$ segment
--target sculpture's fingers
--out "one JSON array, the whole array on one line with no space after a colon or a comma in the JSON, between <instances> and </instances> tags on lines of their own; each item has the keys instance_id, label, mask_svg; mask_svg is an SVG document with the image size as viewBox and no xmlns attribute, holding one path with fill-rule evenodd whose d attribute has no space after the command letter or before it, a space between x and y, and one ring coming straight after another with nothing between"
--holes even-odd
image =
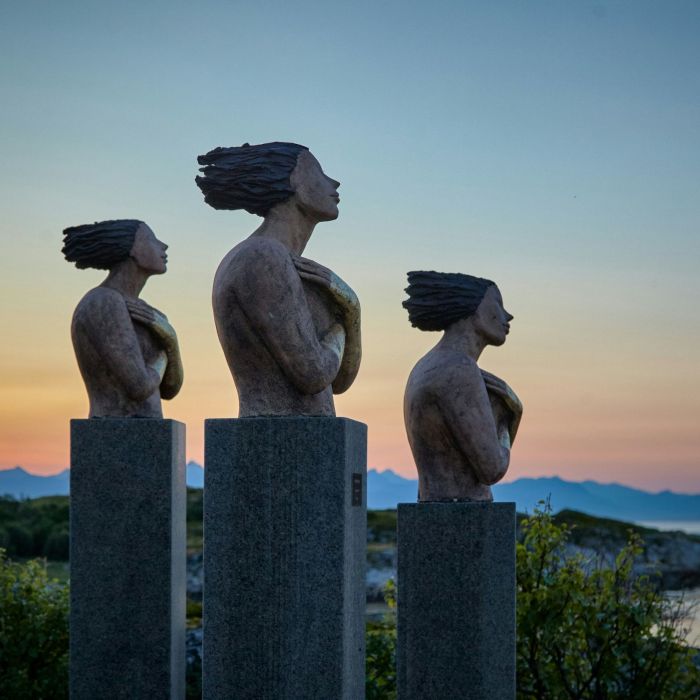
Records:
<instances>
[{"instance_id":1,"label":"sculpture's fingers","mask_svg":"<svg viewBox=\"0 0 700 700\"><path fill-rule=\"evenodd\" d=\"M153 323L154 319L152 314L145 313L138 310L133 310L135 311L130 311L130 315L133 319L145 324Z\"/></svg>"},{"instance_id":2,"label":"sculpture's fingers","mask_svg":"<svg viewBox=\"0 0 700 700\"><path fill-rule=\"evenodd\" d=\"M139 313L147 315L152 315L153 311L151 307L146 303L139 300L126 300L126 306L130 313Z\"/></svg>"},{"instance_id":3,"label":"sculpture's fingers","mask_svg":"<svg viewBox=\"0 0 700 700\"><path fill-rule=\"evenodd\" d=\"M332 272L327 268L314 261L303 258L294 258L295 265L299 271L307 272L321 277L330 279Z\"/></svg>"},{"instance_id":4,"label":"sculpture's fingers","mask_svg":"<svg viewBox=\"0 0 700 700\"><path fill-rule=\"evenodd\" d=\"M312 274L316 274L318 271L316 267L312 265L306 264L304 262L300 262L295 265L296 269L300 272L304 272Z\"/></svg>"},{"instance_id":5,"label":"sculpture's fingers","mask_svg":"<svg viewBox=\"0 0 700 700\"><path fill-rule=\"evenodd\" d=\"M302 278L318 284L327 285L329 281L315 271L311 271L302 269L298 269L299 276Z\"/></svg>"}]
</instances>

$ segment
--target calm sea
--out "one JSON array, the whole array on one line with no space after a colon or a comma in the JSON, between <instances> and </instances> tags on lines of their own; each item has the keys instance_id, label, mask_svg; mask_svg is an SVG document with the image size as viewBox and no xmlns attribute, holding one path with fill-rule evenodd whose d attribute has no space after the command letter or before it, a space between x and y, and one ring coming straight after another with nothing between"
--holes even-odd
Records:
<instances>
[{"instance_id":1,"label":"calm sea","mask_svg":"<svg viewBox=\"0 0 700 700\"><path fill-rule=\"evenodd\" d=\"M695 521L634 521L639 525L664 531L674 531L679 530L691 534L700 535L700 520Z\"/></svg>"}]
</instances>

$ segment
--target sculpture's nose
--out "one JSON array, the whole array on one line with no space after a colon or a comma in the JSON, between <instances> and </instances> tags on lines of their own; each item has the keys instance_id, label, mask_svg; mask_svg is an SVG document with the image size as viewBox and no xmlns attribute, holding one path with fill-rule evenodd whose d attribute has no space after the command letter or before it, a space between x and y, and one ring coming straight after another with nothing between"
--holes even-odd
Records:
<instances>
[{"instance_id":1,"label":"sculpture's nose","mask_svg":"<svg viewBox=\"0 0 700 700\"><path fill-rule=\"evenodd\" d=\"M340 182L332 178L330 178L332 183L336 189L337 190L340 186Z\"/></svg>"}]
</instances>

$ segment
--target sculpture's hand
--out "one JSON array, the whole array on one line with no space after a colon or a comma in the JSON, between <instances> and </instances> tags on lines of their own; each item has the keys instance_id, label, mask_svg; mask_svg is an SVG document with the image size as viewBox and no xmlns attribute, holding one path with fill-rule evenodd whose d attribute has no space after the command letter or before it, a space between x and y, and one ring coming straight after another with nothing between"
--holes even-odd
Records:
<instances>
[{"instance_id":1,"label":"sculpture's hand","mask_svg":"<svg viewBox=\"0 0 700 700\"><path fill-rule=\"evenodd\" d=\"M164 314L140 299L132 300L127 299L125 302L130 315L133 321L140 323L150 329L156 337L160 339L167 350L173 349L177 344L177 337L174 329Z\"/></svg>"},{"instance_id":2,"label":"sculpture's hand","mask_svg":"<svg viewBox=\"0 0 700 700\"><path fill-rule=\"evenodd\" d=\"M300 256L292 255L292 260L300 276L304 279L329 289L331 284L332 271L324 266L310 259L304 258Z\"/></svg>"},{"instance_id":3,"label":"sculpture's hand","mask_svg":"<svg viewBox=\"0 0 700 700\"><path fill-rule=\"evenodd\" d=\"M509 386L501 379L485 370L481 369L481 374L488 391L501 397L508 408L512 412L517 416L522 415L523 410L523 406L521 401Z\"/></svg>"},{"instance_id":4,"label":"sculpture's hand","mask_svg":"<svg viewBox=\"0 0 700 700\"><path fill-rule=\"evenodd\" d=\"M170 399L177 395L182 385L184 377L177 336L175 331L165 315L142 300L130 300L125 300L130 317L135 322L140 323L148 328L156 337L162 345L163 350L150 366L158 373L161 379L160 391L162 399Z\"/></svg>"},{"instance_id":5,"label":"sculpture's hand","mask_svg":"<svg viewBox=\"0 0 700 700\"><path fill-rule=\"evenodd\" d=\"M303 279L320 286L326 289L340 311L341 330L343 330L343 347L341 354L342 361L338 373L332 383L333 392L337 394L342 393L350 387L357 375L361 359L361 313L359 301L356 294L340 277L330 270L314 261L293 255L292 259L299 275Z\"/></svg>"},{"instance_id":6,"label":"sculpture's hand","mask_svg":"<svg viewBox=\"0 0 700 700\"><path fill-rule=\"evenodd\" d=\"M505 437L509 448L515 439L522 416L523 410L523 404L514 392L503 380L484 370L480 370L485 385L488 392L501 398L503 403L510 412L512 416L508 423L508 435L501 436L502 442Z\"/></svg>"},{"instance_id":7,"label":"sculpture's hand","mask_svg":"<svg viewBox=\"0 0 700 700\"><path fill-rule=\"evenodd\" d=\"M344 315L352 317L359 315L359 301L354 291L334 272L315 261L298 256L293 256L292 260L301 278L325 288L340 307Z\"/></svg>"}]
</instances>

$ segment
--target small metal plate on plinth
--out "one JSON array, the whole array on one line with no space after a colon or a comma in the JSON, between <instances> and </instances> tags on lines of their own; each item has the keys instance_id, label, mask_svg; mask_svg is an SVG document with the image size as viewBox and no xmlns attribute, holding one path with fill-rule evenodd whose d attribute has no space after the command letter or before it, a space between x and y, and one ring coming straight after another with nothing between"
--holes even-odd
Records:
<instances>
[{"instance_id":1,"label":"small metal plate on plinth","mask_svg":"<svg viewBox=\"0 0 700 700\"><path fill-rule=\"evenodd\" d=\"M363 482L362 473L352 473L352 506L362 506Z\"/></svg>"}]
</instances>

